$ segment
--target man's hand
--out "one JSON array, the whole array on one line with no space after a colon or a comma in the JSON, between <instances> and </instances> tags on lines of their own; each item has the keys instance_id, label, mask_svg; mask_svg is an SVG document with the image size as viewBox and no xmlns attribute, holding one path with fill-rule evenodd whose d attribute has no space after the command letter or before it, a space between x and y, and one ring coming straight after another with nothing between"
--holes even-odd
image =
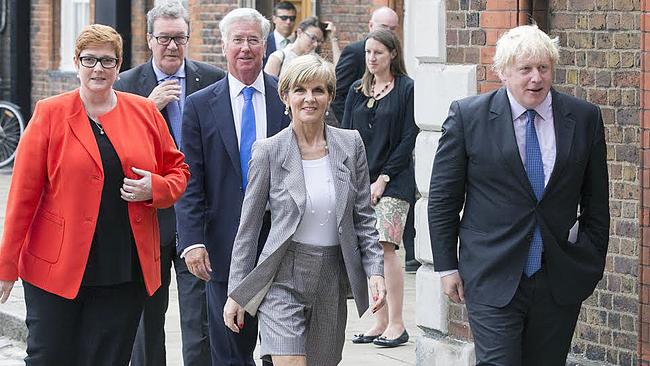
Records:
<instances>
[{"instance_id":1,"label":"man's hand","mask_svg":"<svg viewBox=\"0 0 650 366\"><path fill-rule=\"evenodd\" d=\"M166 80L157 85L152 91L148 97L148 99L154 101L158 109L161 110L166 107L167 104L172 101L178 101L180 98L181 90L181 86L177 80Z\"/></svg>"},{"instance_id":2,"label":"man's hand","mask_svg":"<svg viewBox=\"0 0 650 366\"><path fill-rule=\"evenodd\" d=\"M441 280L443 292L447 295L450 300L456 303L460 303L464 302L464 293L463 282L458 272L442 277Z\"/></svg>"},{"instance_id":3,"label":"man's hand","mask_svg":"<svg viewBox=\"0 0 650 366\"><path fill-rule=\"evenodd\" d=\"M15 281L8 281L0 280L0 304L4 304L7 300L9 296L14 285Z\"/></svg>"},{"instance_id":4,"label":"man's hand","mask_svg":"<svg viewBox=\"0 0 650 366\"><path fill-rule=\"evenodd\" d=\"M242 307L231 298L229 297L225 305L224 306L223 317L225 325L235 333L239 333L244 326L244 311Z\"/></svg>"},{"instance_id":5,"label":"man's hand","mask_svg":"<svg viewBox=\"0 0 650 366\"><path fill-rule=\"evenodd\" d=\"M189 271L194 275L199 278L205 281L210 281L210 272L212 272L211 266L208 253L206 249L202 247L198 247L190 250L186 253L184 258Z\"/></svg>"}]
</instances>

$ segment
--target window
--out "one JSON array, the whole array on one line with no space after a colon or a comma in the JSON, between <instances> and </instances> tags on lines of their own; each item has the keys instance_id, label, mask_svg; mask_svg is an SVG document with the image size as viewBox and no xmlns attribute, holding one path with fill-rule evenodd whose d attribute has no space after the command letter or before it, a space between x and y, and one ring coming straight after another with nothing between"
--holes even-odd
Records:
<instances>
[{"instance_id":1,"label":"window","mask_svg":"<svg viewBox=\"0 0 650 366\"><path fill-rule=\"evenodd\" d=\"M64 71L74 71L73 63L74 49L76 38L84 26L88 25L90 21L90 0L61 0L61 8L60 57L60 69Z\"/></svg>"}]
</instances>

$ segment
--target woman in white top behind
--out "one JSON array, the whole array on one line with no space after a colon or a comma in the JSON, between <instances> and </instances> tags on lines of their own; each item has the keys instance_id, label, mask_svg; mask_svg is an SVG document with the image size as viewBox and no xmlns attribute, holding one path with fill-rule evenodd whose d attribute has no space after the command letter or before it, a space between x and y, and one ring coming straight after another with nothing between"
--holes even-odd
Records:
<instances>
[{"instance_id":1,"label":"woman in white top behind","mask_svg":"<svg viewBox=\"0 0 650 366\"><path fill-rule=\"evenodd\" d=\"M248 184L243 204L240 224L233 248L229 281L229 298L224 309L224 322L234 333L243 330L244 311L258 316L261 339L261 354L264 359L272 359L274 365L337 365L341 360L347 313L346 299L351 291L360 317L370 306L366 286L369 282L373 299L371 311L375 312L384 305L383 252L379 244L373 211L370 205L370 184L364 145L357 131L334 128L325 124L324 118L335 91L335 72L332 64L315 55L297 57L280 79L278 90L292 118L292 124L273 137L258 141L253 145ZM268 206L271 212L272 222L269 237L261 249L257 246L263 215Z\"/></svg>"},{"instance_id":2,"label":"woman in white top behind","mask_svg":"<svg viewBox=\"0 0 650 366\"><path fill-rule=\"evenodd\" d=\"M287 45L284 49L278 50L269 55L264 71L268 74L280 77L288 68L292 60L299 56L317 52L318 46L323 45L326 40L329 40L334 64L337 63L341 53L336 35L336 26L331 22L319 22L319 19L315 17L308 17L300 22L296 29L296 37L294 42Z\"/></svg>"}]
</instances>

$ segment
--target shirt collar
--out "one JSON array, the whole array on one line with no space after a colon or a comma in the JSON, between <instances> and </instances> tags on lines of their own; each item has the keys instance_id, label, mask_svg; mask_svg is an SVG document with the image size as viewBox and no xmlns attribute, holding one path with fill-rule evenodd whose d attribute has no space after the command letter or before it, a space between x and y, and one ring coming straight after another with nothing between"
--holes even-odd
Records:
<instances>
[{"instance_id":1,"label":"shirt collar","mask_svg":"<svg viewBox=\"0 0 650 366\"><path fill-rule=\"evenodd\" d=\"M152 60L152 64L155 75L158 82L164 81L166 79L171 76L175 76L178 78L184 78L186 77L185 70L185 63L184 59L180 67L175 74L171 75L168 75L158 68L155 62L155 61Z\"/></svg>"},{"instance_id":2,"label":"shirt collar","mask_svg":"<svg viewBox=\"0 0 650 366\"><path fill-rule=\"evenodd\" d=\"M274 35L275 41L279 43L283 40L287 38L288 37L285 37L276 30L274 30Z\"/></svg>"},{"instance_id":3,"label":"shirt collar","mask_svg":"<svg viewBox=\"0 0 650 366\"><path fill-rule=\"evenodd\" d=\"M544 120L548 120L552 119L552 94L549 89L549 92L544 100L537 106L534 109L539 116ZM511 93L510 90L506 89L509 101L513 119L513 121L518 119L526 112L527 108L518 103L514 97Z\"/></svg>"},{"instance_id":4,"label":"shirt collar","mask_svg":"<svg viewBox=\"0 0 650 366\"><path fill-rule=\"evenodd\" d=\"M260 72L254 82L250 85L246 85L229 73L228 76L228 81L230 90L230 94L231 100L235 99L241 92L243 88L247 86L251 86L257 91L264 95L265 93L263 74L263 72Z\"/></svg>"}]
</instances>

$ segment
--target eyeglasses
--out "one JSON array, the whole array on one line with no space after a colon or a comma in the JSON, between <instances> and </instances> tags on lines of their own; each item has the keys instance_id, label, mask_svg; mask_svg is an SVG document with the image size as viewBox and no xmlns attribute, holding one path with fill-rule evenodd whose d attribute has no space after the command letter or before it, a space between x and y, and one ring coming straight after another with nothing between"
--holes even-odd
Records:
<instances>
[{"instance_id":1,"label":"eyeglasses","mask_svg":"<svg viewBox=\"0 0 650 366\"><path fill-rule=\"evenodd\" d=\"M254 37L235 37L230 41L234 44L238 46L242 46L245 44L243 43L248 43L249 47L253 47L258 46L262 44L262 40L260 38Z\"/></svg>"},{"instance_id":2,"label":"eyeglasses","mask_svg":"<svg viewBox=\"0 0 650 366\"><path fill-rule=\"evenodd\" d=\"M177 45L183 45L187 44L189 37L190 36L159 36L151 35L152 37L156 39L156 40L159 45L169 45L172 39L175 43Z\"/></svg>"},{"instance_id":3,"label":"eyeglasses","mask_svg":"<svg viewBox=\"0 0 650 366\"><path fill-rule=\"evenodd\" d=\"M312 42L316 42L318 44L323 43L323 40L312 34L306 31L303 31L303 33L309 37Z\"/></svg>"},{"instance_id":4,"label":"eyeglasses","mask_svg":"<svg viewBox=\"0 0 650 366\"><path fill-rule=\"evenodd\" d=\"M283 21L291 20L289 21L294 22L296 20L296 16L295 15L291 16L285 15L278 15L280 16L275 16Z\"/></svg>"},{"instance_id":5,"label":"eyeglasses","mask_svg":"<svg viewBox=\"0 0 650 366\"><path fill-rule=\"evenodd\" d=\"M100 63L103 68L107 69L111 69L116 67L118 63L118 58L106 57L99 58L92 56L80 56L79 59L82 66L89 68L94 68L98 62Z\"/></svg>"}]
</instances>

